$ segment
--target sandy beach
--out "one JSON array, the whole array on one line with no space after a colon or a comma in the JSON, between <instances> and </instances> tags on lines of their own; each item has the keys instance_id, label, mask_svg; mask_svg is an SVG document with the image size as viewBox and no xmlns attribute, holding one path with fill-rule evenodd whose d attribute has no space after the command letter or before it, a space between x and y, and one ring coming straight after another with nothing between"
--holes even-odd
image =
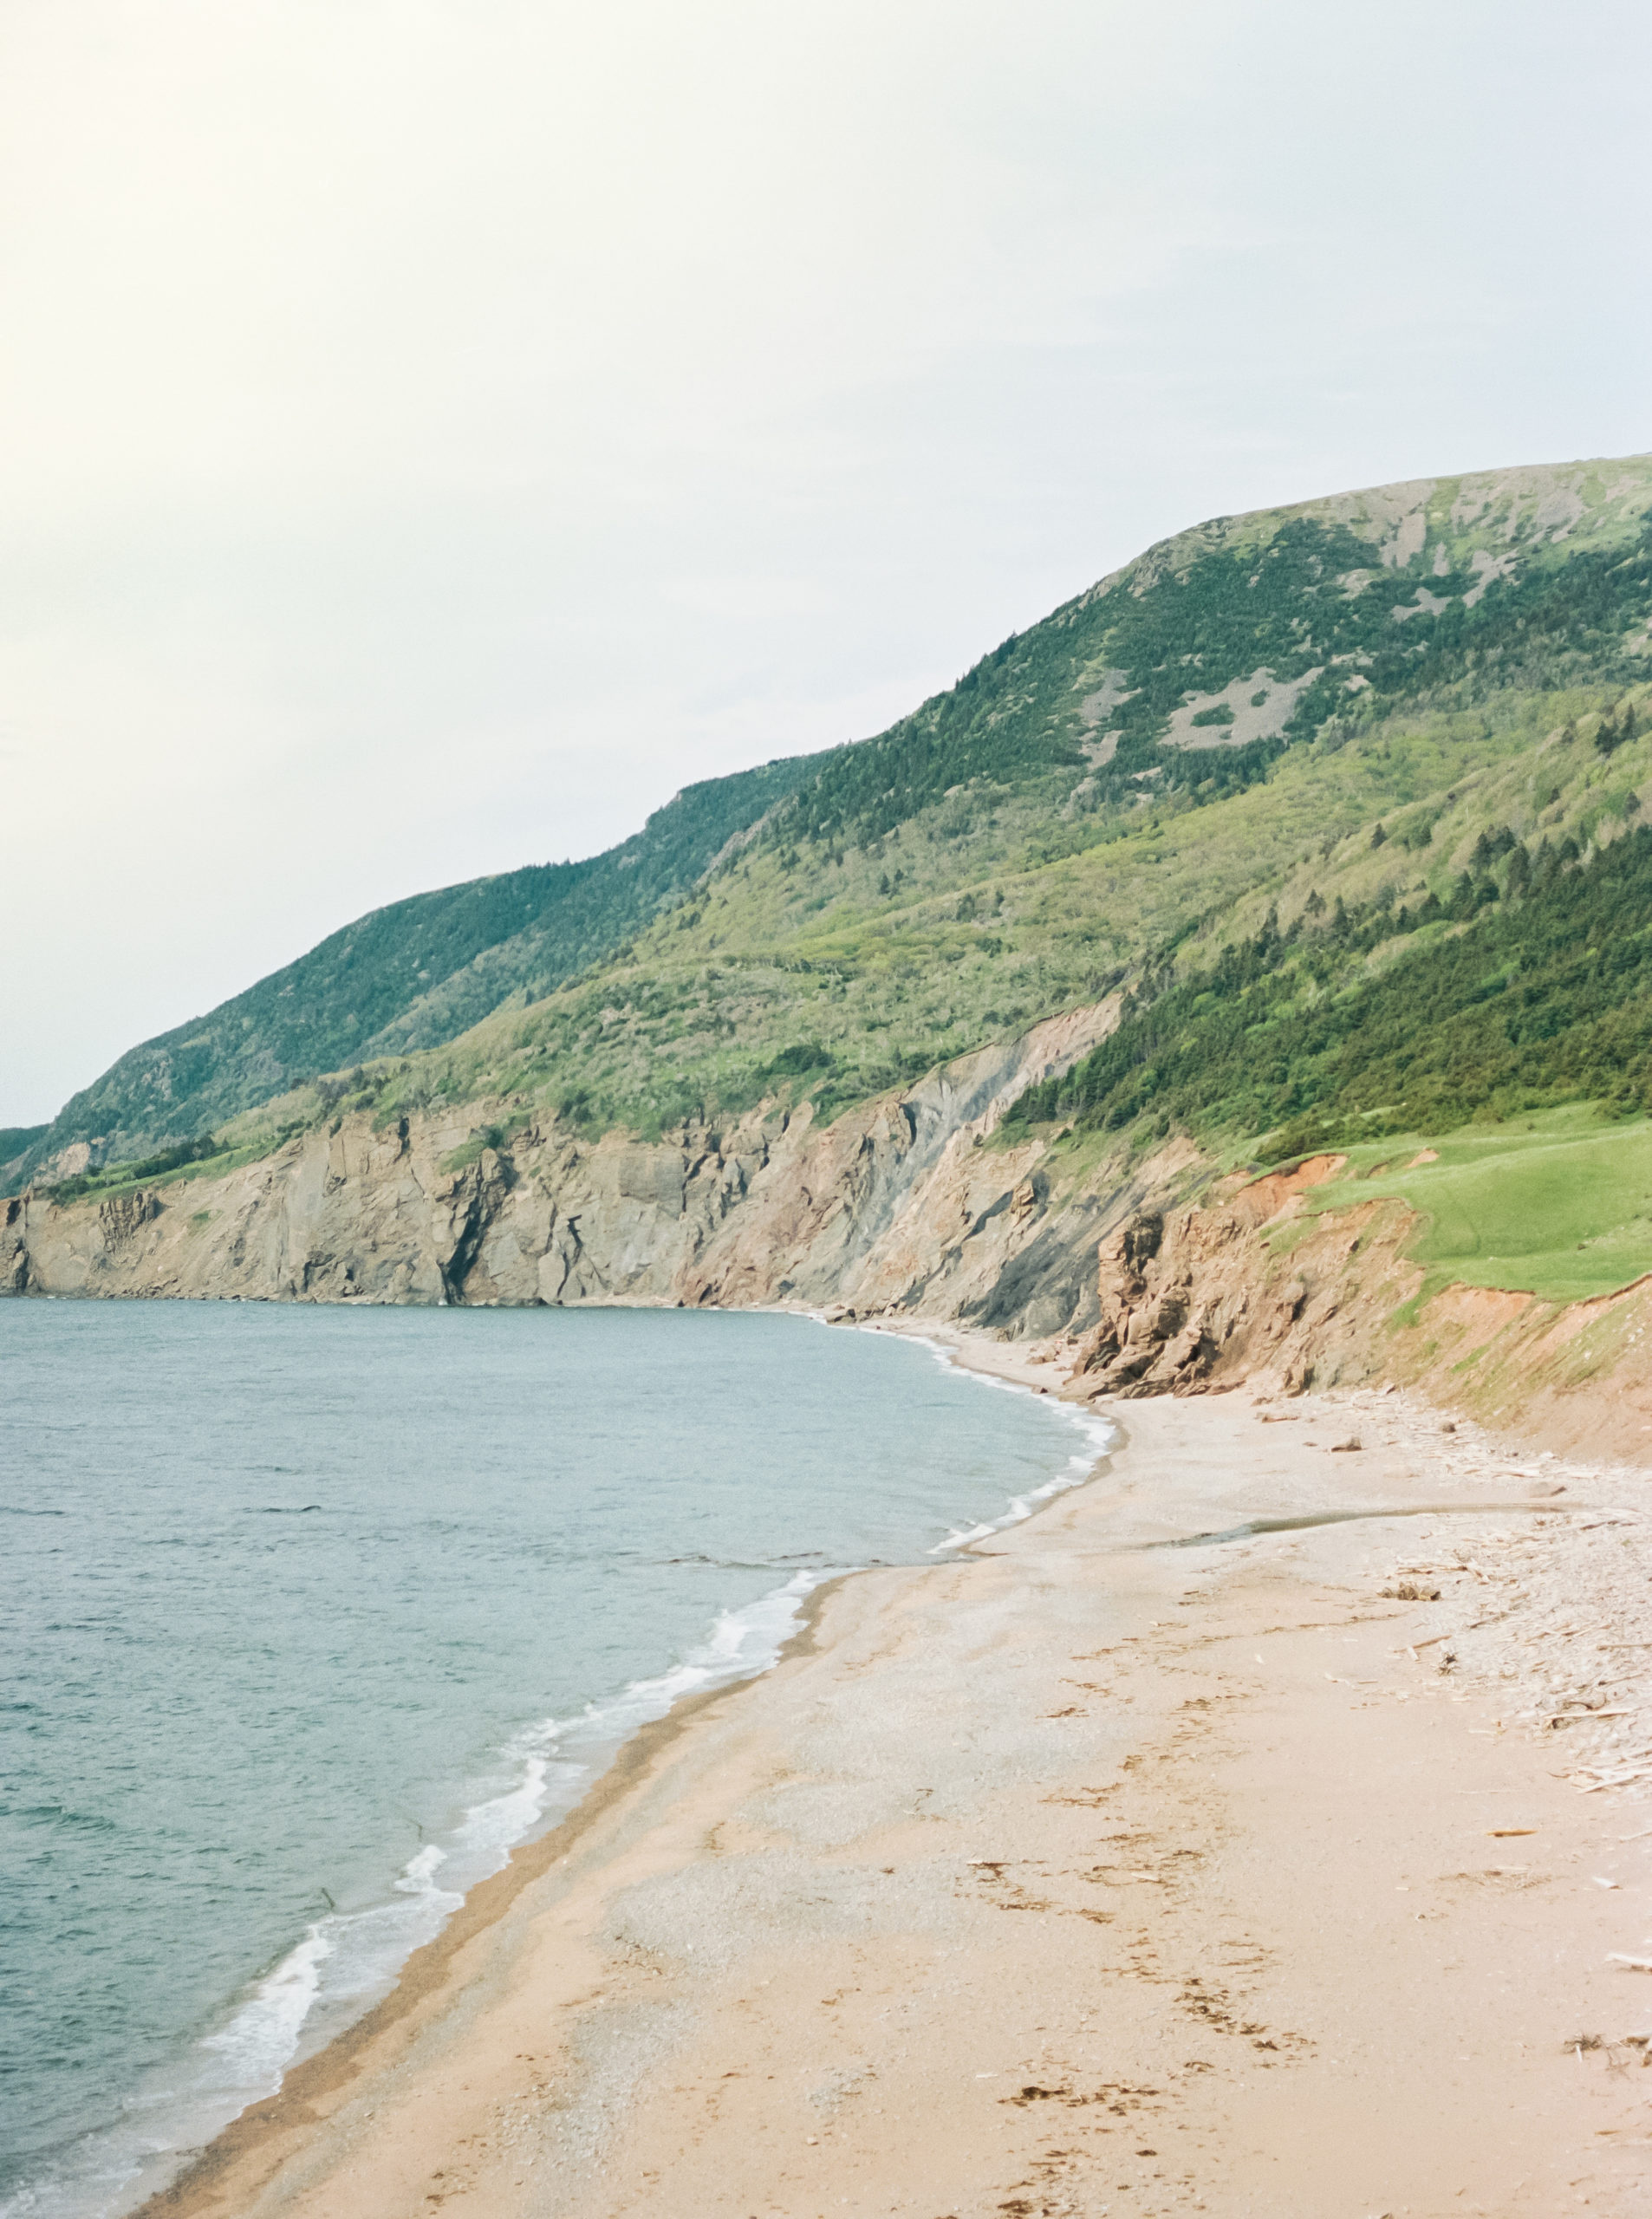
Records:
<instances>
[{"instance_id":1,"label":"sandy beach","mask_svg":"<svg viewBox=\"0 0 1652 2219\"><path fill-rule=\"evenodd\" d=\"M1647 1704L1647 1475L1525 1456L1399 1395L1268 1401L1246 1393L1110 1404L1120 1442L1091 1483L953 1562L855 1575L822 1591L784 1661L761 1680L690 1702L635 1739L575 1816L482 1887L379 2009L239 2120L148 2213L173 2219L830 2219L830 2215L1118 2215L1641 2214L1652 2165L1652 1708ZM968 1356L1031 1385L1061 1375L995 1343Z\"/></svg>"}]
</instances>

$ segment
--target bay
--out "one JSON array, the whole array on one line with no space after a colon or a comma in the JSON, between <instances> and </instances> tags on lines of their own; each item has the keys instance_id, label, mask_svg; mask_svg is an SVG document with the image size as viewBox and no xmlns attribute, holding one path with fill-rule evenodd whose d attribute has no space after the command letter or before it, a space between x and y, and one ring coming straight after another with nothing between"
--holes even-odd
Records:
<instances>
[{"instance_id":1,"label":"bay","mask_svg":"<svg viewBox=\"0 0 1652 2219\"><path fill-rule=\"evenodd\" d=\"M776 1315L615 1310L459 1311L19 1301L0 1303L0 1840L8 1897L0 1936L0 2210L12 2219L75 2219L126 2209L206 2135L387 1988L400 1962L509 1851L571 1806L627 1732L688 1690L763 1668L792 1626L803 1596L834 1569L919 1560L1083 1476L1102 1446L1097 1422L957 1371L920 1344Z\"/></svg>"}]
</instances>

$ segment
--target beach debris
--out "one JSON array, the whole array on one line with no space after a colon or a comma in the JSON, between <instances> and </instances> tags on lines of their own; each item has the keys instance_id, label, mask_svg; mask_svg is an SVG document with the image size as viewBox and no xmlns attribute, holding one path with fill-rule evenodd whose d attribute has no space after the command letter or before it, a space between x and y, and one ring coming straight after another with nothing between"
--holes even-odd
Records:
<instances>
[{"instance_id":1,"label":"beach debris","mask_svg":"<svg viewBox=\"0 0 1652 2219\"><path fill-rule=\"evenodd\" d=\"M1344 1441L1331 1444L1330 1453L1345 1453L1362 1452L1363 1444L1357 1436L1350 1436Z\"/></svg>"},{"instance_id":2,"label":"beach debris","mask_svg":"<svg viewBox=\"0 0 1652 2219\"><path fill-rule=\"evenodd\" d=\"M1488 1838L1520 1838L1535 1834L1538 1830L1533 1827L1499 1827L1488 1830Z\"/></svg>"},{"instance_id":3,"label":"beach debris","mask_svg":"<svg viewBox=\"0 0 1652 2219\"><path fill-rule=\"evenodd\" d=\"M1611 1952L1607 1955L1606 1962L1620 1964L1628 1969L1643 1972L1652 1972L1652 1957L1638 1956L1620 1952Z\"/></svg>"},{"instance_id":4,"label":"beach debris","mask_svg":"<svg viewBox=\"0 0 1652 2219\"><path fill-rule=\"evenodd\" d=\"M1415 1580L1402 1579L1379 1591L1381 1598L1413 1602L1434 1602L1441 1599L1441 1591L1439 1587L1426 1585Z\"/></svg>"},{"instance_id":5,"label":"beach debris","mask_svg":"<svg viewBox=\"0 0 1652 2219\"><path fill-rule=\"evenodd\" d=\"M1616 1890L1621 1884L1615 1879L1601 1876L1591 1876L1596 1885L1606 1890Z\"/></svg>"}]
</instances>

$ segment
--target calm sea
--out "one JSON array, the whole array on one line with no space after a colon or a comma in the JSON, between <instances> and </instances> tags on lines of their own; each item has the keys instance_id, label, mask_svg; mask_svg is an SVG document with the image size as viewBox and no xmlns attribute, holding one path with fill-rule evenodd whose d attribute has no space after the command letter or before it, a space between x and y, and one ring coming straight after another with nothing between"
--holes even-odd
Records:
<instances>
[{"instance_id":1,"label":"calm sea","mask_svg":"<svg viewBox=\"0 0 1652 2219\"><path fill-rule=\"evenodd\" d=\"M836 1568L917 1560L1082 1477L1103 1444L1098 1422L956 1371L921 1345L780 1316L622 1311L455 1311L0 1301L0 2214L64 2219L127 2209L194 2145L387 1988L406 1952L433 1934L468 1887L572 1805L625 1734L689 1689L764 1668L810 1588Z\"/></svg>"}]
</instances>

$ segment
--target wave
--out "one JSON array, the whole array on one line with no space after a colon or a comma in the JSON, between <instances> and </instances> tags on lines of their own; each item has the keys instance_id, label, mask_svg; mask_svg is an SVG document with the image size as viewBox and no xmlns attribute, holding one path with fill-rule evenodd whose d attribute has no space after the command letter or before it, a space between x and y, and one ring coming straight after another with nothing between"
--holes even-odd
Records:
<instances>
[{"instance_id":1,"label":"wave","mask_svg":"<svg viewBox=\"0 0 1652 2219\"><path fill-rule=\"evenodd\" d=\"M569 1717L548 1717L525 1728L499 1751L499 1772L441 1841L425 1843L391 1883L392 1899L354 1911L328 1910L243 1995L224 2023L198 2043L194 2066L127 2099L120 2125L82 2139L65 2171L0 2202L0 2219L107 2219L170 2176L180 2154L207 2139L246 2105L273 2094L296 2056L321 2047L391 1989L410 1955L436 1936L473 1886L505 1865L512 1850L568 1813L623 1742L687 1695L758 1676L776 1663L815 1589L855 1567L815 1562L746 1606L719 1612L703 1641L663 1673L638 1680ZM946 1555L1025 1519L1048 1500L1083 1483L1116 1436L1104 1419L1058 1404L1051 1413L1073 1423L1085 1438L1066 1465L1044 1485L1012 1498L1001 1517L953 1531L927 1553ZM1031 1397L1032 1389L963 1368L940 1343L906 1335L961 1382Z\"/></svg>"},{"instance_id":2,"label":"wave","mask_svg":"<svg viewBox=\"0 0 1652 2219\"><path fill-rule=\"evenodd\" d=\"M425 1845L393 1884L403 1902L318 1919L225 2027L203 2044L230 2067L224 2089L244 2090L249 2099L273 2092L318 2014L331 2023L345 2004L354 2017L366 1998L386 1992L408 1955L436 1935L471 1888L507 1863L511 1850L572 1808L596 1767L641 1727L664 1715L685 1696L757 1675L771 1666L797 1627L807 1596L846 1567L807 1567L749 1605L719 1613L705 1641L664 1673L638 1681L569 1718L548 1718L524 1730L500 1753L513 1778L507 1788L468 1807L446 1844ZM1083 1441L1063 1467L1042 1486L1011 1498L1000 1517L953 1530L927 1552L932 1556L953 1553L1026 1519L1047 1501L1083 1484L1117 1438L1112 1425L1094 1414L1058 1403L1051 1414L1074 1425ZM1026 1386L968 1370L940 1342L905 1335L961 1383L1038 1400Z\"/></svg>"},{"instance_id":3,"label":"wave","mask_svg":"<svg viewBox=\"0 0 1652 2219\"><path fill-rule=\"evenodd\" d=\"M966 1548L1031 1517L1041 1506L1060 1494L1088 1483L1099 1461L1117 1444L1118 1432L1109 1419L1068 1403L1048 1403L1033 1388L965 1367L946 1344L916 1334L901 1336L927 1350L953 1377L1041 1402L1055 1416L1070 1422L1083 1437L1083 1445L1076 1451L1062 1471L1040 1487L1013 1497L1001 1517L953 1531L927 1552L938 1557Z\"/></svg>"},{"instance_id":4,"label":"wave","mask_svg":"<svg viewBox=\"0 0 1652 2219\"><path fill-rule=\"evenodd\" d=\"M548 1718L522 1731L500 1754L514 1776L507 1787L470 1806L445 1842L424 1845L392 1884L403 1900L318 1919L220 2031L206 2038L200 2047L224 2061L223 2088L254 2099L272 2093L319 2014L332 2025L345 2004L354 2018L366 1999L387 1992L408 1955L436 1936L472 1887L504 1866L513 1849L574 1806L598 1762L640 1727L663 1715L685 1695L759 1673L774 1662L796 1625L804 1598L830 1572L808 1572L743 1609L719 1613L706 1641L664 1674L639 1681L568 1719Z\"/></svg>"},{"instance_id":5,"label":"wave","mask_svg":"<svg viewBox=\"0 0 1652 2219\"><path fill-rule=\"evenodd\" d=\"M836 1573L829 1568L803 1571L745 1608L719 1613L704 1641L665 1673L636 1681L568 1718L547 1718L519 1733L499 1754L507 1784L472 1804L444 1841L425 1844L391 1884L397 1900L320 1917L241 2001L225 2024L199 2041L196 2069L128 2099L122 2125L82 2141L68 2170L0 2202L0 2219L98 2219L128 2208L140 2190L159 2186L179 2154L208 2138L246 2105L273 2095L298 2053L319 2047L391 1988L410 1955L437 1936L472 1886L504 1866L513 1849L573 1808L592 1777L638 1728L666 1715L683 1696L757 1675L773 1663L797 1626L809 1593Z\"/></svg>"}]
</instances>

